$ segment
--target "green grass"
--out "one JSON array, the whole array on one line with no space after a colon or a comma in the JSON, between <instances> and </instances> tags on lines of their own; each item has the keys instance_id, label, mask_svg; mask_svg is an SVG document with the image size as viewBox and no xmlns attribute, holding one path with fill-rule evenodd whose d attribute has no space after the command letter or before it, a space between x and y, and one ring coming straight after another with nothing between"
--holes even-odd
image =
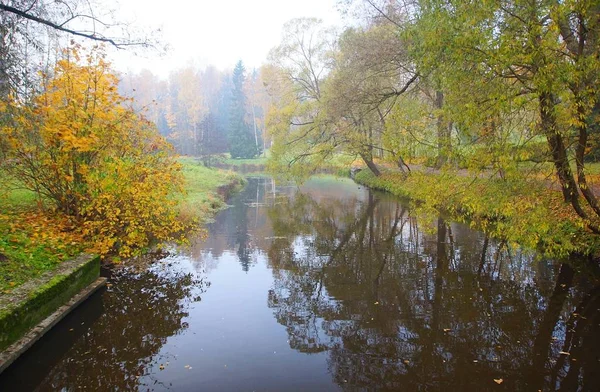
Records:
<instances>
[{"instance_id":1,"label":"green grass","mask_svg":"<svg viewBox=\"0 0 600 392\"><path fill-rule=\"evenodd\" d=\"M10 189L7 193L3 193L3 201L0 201L0 206L4 208L28 208L34 206L36 203L37 198L35 193L29 190L23 189Z\"/></svg>"},{"instance_id":2,"label":"green grass","mask_svg":"<svg viewBox=\"0 0 600 392\"><path fill-rule=\"evenodd\" d=\"M30 238L32 231L26 230L21 230L13 231L13 227L4 218L0 223L0 252L2 255L2 260L0 260L0 291L4 292L20 285L28 280L39 276L45 272L54 268L68 258L78 253L76 246L69 245L62 248L56 248L52 240L46 241L38 239L34 240Z\"/></svg>"},{"instance_id":3,"label":"green grass","mask_svg":"<svg viewBox=\"0 0 600 392\"><path fill-rule=\"evenodd\" d=\"M182 200L182 205L183 213L196 214L204 221L211 218L213 213L225 206L225 202L217 190L220 188L230 186L242 186L245 180L241 175L233 172L215 168L207 168L193 158L180 158L179 160L183 165L183 173L186 181L185 190L185 194Z\"/></svg>"},{"instance_id":4,"label":"green grass","mask_svg":"<svg viewBox=\"0 0 600 392\"><path fill-rule=\"evenodd\" d=\"M38 212L36 195L31 191L17 188L4 174L0 172L0 183L4 189L0 197L0 292L9 292L14 288L31 279L35 278L59 265L63 261L81 251L79 243L74 244L68 240L69 236L58 233L60 223L51 219L47 221L43 220Z\"/></svg>"}]
</instances>

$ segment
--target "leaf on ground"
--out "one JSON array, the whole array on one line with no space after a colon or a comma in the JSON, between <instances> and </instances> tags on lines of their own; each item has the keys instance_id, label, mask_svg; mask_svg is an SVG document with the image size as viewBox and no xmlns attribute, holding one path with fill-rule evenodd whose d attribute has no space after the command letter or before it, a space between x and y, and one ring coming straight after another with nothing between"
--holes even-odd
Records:
<instances>
[{"instance_id":1,"label":"leaf on ground","mask_svg":"<svg viewBox=\"0 0 600 392\"><path fill-rule=\"evenodd\" d=\"M501 378L497 379L494 379L494 382L499 385L503 383L503 379Z\"/></svg>"}]
</instances>

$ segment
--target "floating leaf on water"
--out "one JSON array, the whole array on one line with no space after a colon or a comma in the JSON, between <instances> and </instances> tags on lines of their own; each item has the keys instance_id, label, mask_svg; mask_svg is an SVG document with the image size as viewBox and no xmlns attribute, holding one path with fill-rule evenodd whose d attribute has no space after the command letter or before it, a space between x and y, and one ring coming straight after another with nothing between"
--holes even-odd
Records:
<instances>
[{"instance_id":1,"label":"floating leaf on water","mask_svg":"<svg viewBox=\"0 0 600 392\"><path fill-rule=\"evenodd\" d=\"M448 328L444 328L443 331L444 332L449 332L452 330Z\"/></svg>"},{"instance_id":2,"label":"floating leaf on water","mask_svg":"<svg viewBox=\"0 0 600 392\"><path fill-rule=\"evenodd\" d=\"M561 351L558 353L561 355L565 355L570 356L571 354L569 352Z\"/></svg>"},{"instance_id":3,"label":"floating leaf on water","mask_svg":"<svg viewBox=\"0 0 600 392\"><path fill-rule=\"evenodd\" d=\"M501 378L497 379L494 379L494 382L499 385L503 383L503 379Z\"/></svg>"}]
</instances>

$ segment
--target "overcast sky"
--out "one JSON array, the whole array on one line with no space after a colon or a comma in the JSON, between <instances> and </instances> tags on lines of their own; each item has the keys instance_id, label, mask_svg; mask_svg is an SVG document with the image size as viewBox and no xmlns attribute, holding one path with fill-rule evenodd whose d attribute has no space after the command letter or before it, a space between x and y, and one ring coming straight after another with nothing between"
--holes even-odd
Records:
<instances>
[{"instance_id":1,"label":"overcast sky","mask_svg":"<svg viewBox=\"0 0 600 392\"><path fill-rule=\"evenodd\" d=\"M315 17L323 19L327 25L342 25L342 19L336 7L336 0L198 0L194 1L174 0L121 0L117 17L126 17L141 25L159 27L162 31L162 40L171 47L167 54L161 58L154 55L136 56L124 51L120 51L112 56L114 67L123 72L129 70L138 71L142 68L146 68L163 77L167 76L170 70L183 67L191 63L202 68L211 63L221 69L231 69L240 58L248 69L260 66L266 59L269 50L280 42L282 25L288 20L298 17Z\"/></svg>"}]
</instances>

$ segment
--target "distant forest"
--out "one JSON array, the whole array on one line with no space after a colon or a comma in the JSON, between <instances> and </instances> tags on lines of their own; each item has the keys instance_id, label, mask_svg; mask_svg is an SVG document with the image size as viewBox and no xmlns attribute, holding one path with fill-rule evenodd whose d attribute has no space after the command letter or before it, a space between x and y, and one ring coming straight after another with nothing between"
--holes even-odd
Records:
<instances>
[{"instance_id":1,"label":"distant forest","mask_svg":"<svg viewBox=\"0 0 600 392\"><path fill-rule=\"evenodd\" d=\"M234 70L219 70L213 66L201 69L190 66L171 72L167 79L162 79L148 70L121 75L119 86L120 94L132 98L133 109L155 123L161 135L165 136L180 154L199 157L230 152L233 158L251 158L259 155L269 146L270 140L265 135L265 115L271 103L261 80L260 71L255 70L247 71L240 60Z\"/></svg>"}]
</instances>

